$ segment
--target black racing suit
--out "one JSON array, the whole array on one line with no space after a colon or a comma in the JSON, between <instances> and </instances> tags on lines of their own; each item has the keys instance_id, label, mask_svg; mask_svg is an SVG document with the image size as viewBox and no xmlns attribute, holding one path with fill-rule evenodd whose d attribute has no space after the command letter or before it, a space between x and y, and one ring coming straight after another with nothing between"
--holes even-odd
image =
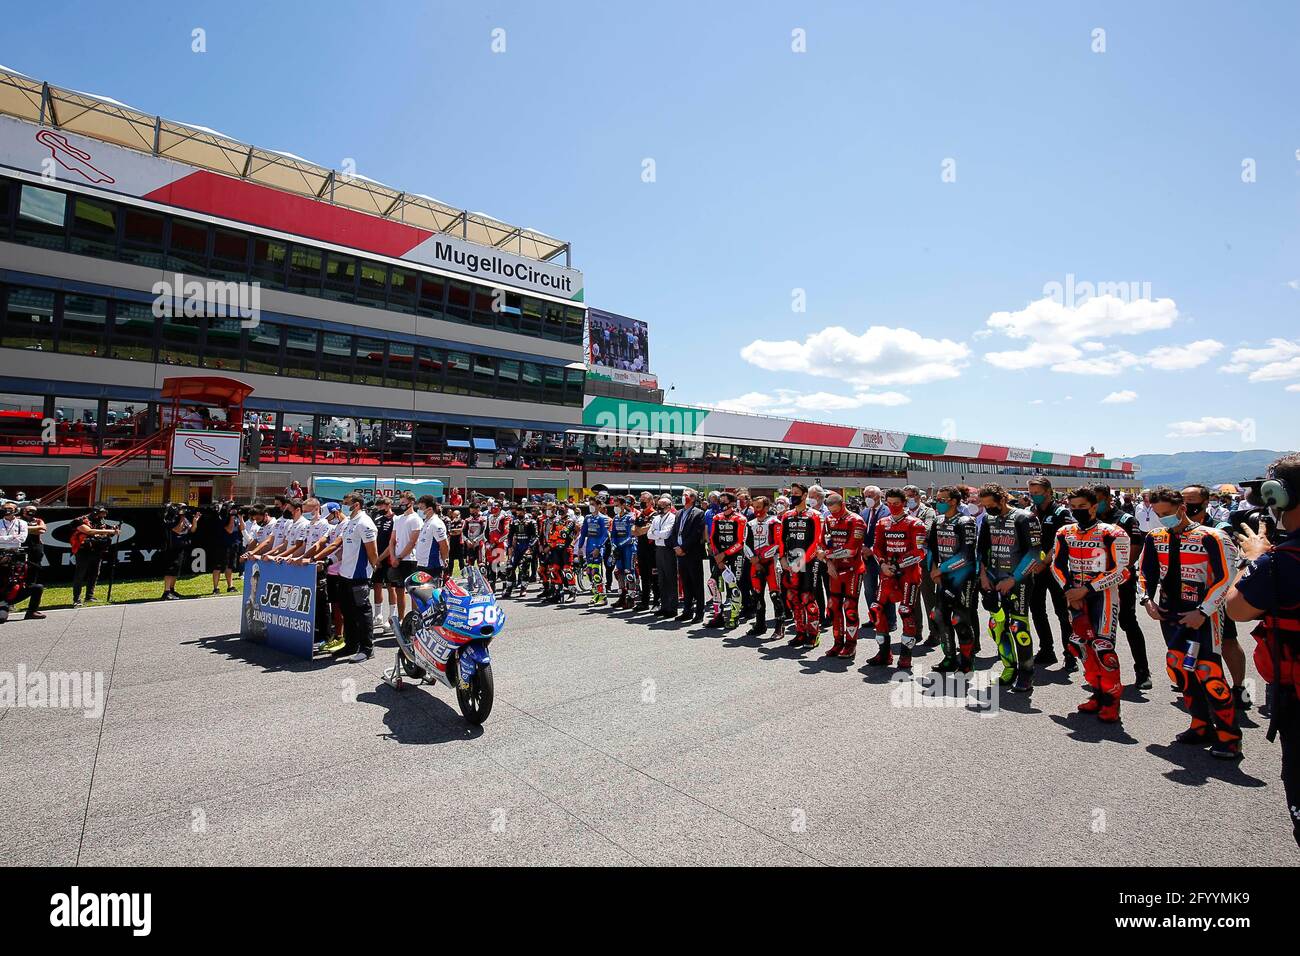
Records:
<instances>
[{"instance_id":1,"label":"black racing suit","mask_svg":"<svg viewBox=\"0 0 1300 956\"><path fill-rule=\"evenodd\" d=\"M984 604L990 614L989 629L1002 661L1001 684L1010 684L1018 671L1025 679L1032 675L1034 666L1029 617L1029 594L1032 579L1028 569L1035 562L1044 558L1041 546L1041 526L1036 516L1026 509L1009 508L1003 514L996 516L986 512L980 531L977 548L981 572L987 576L994 588L984 593ZM1008 578L1015 583L1004 595L996 586Z\"/></svg>"},{"instance_id":2,"label":"black racing suit","mask_svg":"<svg viewBox=\"0 0 1300 956\"><path fill-rule=\"evenodd\" d=\"M1046 603L1050 597L1055 616L1059 624L1061 650L1065 653L1072 627L1071 616L1062 590L1047 567L1034 576L1030 594L1030 605L1034 632L1038 638L1040 652L1053 650L1053 640ZM1047 503L1033 510L1040 523L1042 549L1045 555L1053 554L1056 535L1060 528L1075 521L1065 504Z\"/></svg>"},{"instance_id":3,"label":"black racing suit","mask_svg":"<svg viewBox=\"0 0 1300 956\"><path fill-rule=\"evenodd\" d=\"M1138 603L1138 575L1134 572L1119 585L1119 610L1118 623L1125 636L1133 658L1135 678L1133 683L1140 684L1150 677L1150 673L1144 635L1136 615ZM1123 529L1130 537L1130 562L1137 562L1141 554L1145 536L1135 516L1127 511L1109 509L1104 512L1098 508L1098 520L1106 521Z\"/></svg>"},{"instance_id":4,"label":"black racing suit","mask_svg":"<svg viewBox=\"0 0 1300 956\"><path fill-rule=\"evenodd\" d=\"M510 554L510 563L505 576L507 588L524 587L526 579L525 571L530 561L535 561L535 555L539 529L536 519L529 514L513 521L510 528L509 535L511 545Z\"/></svg>"},{"instance_id":5,"label":"black racing suit","mask_svg":"<svg viewBox=\"0 0 1300 956\"><path fill-rule=\"evenodd\" d=\"M936 587L933 627L938 628L945 657L937 669L945 670L960 669L966 673L972 668L977 614L976 609L978 581L976 552L977 532L975 520L967 515L959 514L954 517L942 516L931 525L927 538L927 570L938 568L942 575Z\"/></svg>"}]
</instances>

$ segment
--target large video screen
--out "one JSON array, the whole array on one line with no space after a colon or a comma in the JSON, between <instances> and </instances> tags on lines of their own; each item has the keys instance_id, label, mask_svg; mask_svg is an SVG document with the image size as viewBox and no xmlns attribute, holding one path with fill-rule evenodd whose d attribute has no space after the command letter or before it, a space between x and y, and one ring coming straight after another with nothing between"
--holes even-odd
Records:
<instances>
[{"instance_id":1,"label":"large video screen","mask_svg":"<svg viewBox=\"0 0 1300 956\"><path fill-rule=\"evenodd\" d=\"M649 373L648 344L648 325L643 321L596 309L588 309L588 366L595 368L602 368L641 373Z\"/></svg>"}]
</instances>

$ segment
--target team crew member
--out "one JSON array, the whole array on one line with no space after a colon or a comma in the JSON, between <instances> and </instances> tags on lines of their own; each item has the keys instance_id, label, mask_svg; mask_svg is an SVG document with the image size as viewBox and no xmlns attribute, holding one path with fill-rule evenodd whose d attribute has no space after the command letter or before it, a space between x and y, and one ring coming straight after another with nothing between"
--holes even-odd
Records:
<instances>
[{"instance_id":1,"label":"team crew member","mask_svg":"<svg viewBox=\"0 0 1300 956\"><path fill-rule=\"evenodd\" d=\"M614 609L630 609L632 605L632 595L636 592L639 601L639 592L642 586L638 578L637 538L633 535L634 513L631 509L632 501L630 497L626 500L615 495L611 500L613 511L610 526L610 550L615 580L619 589L620 597Z\"/></svg>"},{"instance_id":2,"label":"team crew member","mask_svg":"<svg viewBox=\"0 0 1300 956\"><path fill-rule=\"evenodd\" d=\"M1007 492L998 483L987 483L977 492L983 518L979 526L977 553L980 569L980 581L986 609L990 612L989 629L1004 666L998 683L1016 693L1032 693L1034 664L1029 617L1029 593L1032 577L1044 564L1039 521L1030 511L1011 507Z\"/></svg>"},{"instance_id":3,"label":"team crew member","mask_svg":"<svg viewBox=\"0 0 1300 956\"><path fill-rule=\"evenodd\" d=\"M861 582L865 567L863 556L866 526L861 517L845 507L842 496L832 492L825 498L829 514L824 524L819 559L824 562L828 579L827 586L833 643L825 656L851 659L855 656L859 626L858 602Z\"/></svg>"},{"instance_id":4,"label":"team crew member","mask_svg":"<svg viewBox=\"0 0 1300 956\"><path fill-rule=\"evenodd\" d=\"M742 600L739 589L740 578L743 572L744 552L747 520L736 508L736 496L724 491L720 496L720 511L714 515L709 536L709 550L712 563L710 585L714 598L714 615L705 626L712 628L732 628L736 626L742 609Z\"/></svg>"},{"instance_id":5,"label":"team crew member","mask_svg":"<svg viewBox=\"0 0 1300 956\"><path fill-rule=\"evenodd\" d=\"M784 604L782 596L780 561L781 518L769 512L769 501L765 496L759 496L753 500L753 517L746 524L747 541L746 552L749 562L749 572L753 601L754 622L746 633L750 636L760 636L766 632L766 601L764 589L770 594L773 605L774 636L778 639L784 638Z\"/></svg>"},{"instance_id":6,"label":"team crew member","mask_svg":"<svg viewBox=\"0 0 1300 956\"><path fill-rule=\"evenodd\" d=\"M585 564L592 591L592 605L605 605L606 599L603 560L604 550L610 536L610 519L604 512L604 506L599 500L595 500L588 505L588 512L580 525L576 550Z\"/></svg>"},{"instance_id":7,"label":"team crew member","mask_svg":"<svg viewBox=\"0 0 1300 956\"><path fill-rule=\"evenodd\" d=\"M1228 595L1227 611L1235 621L1260 621L1253 633L1257 642L1253 660L1269 688L1270 720L1266 738L1271 741L1280 734L1282 777L1296 843L1300 845L1300 636L1300 455L1292 455L1276 460L1270 468L1268 477L1244 483L1249 504L1260 509L1267 506L1283 537L1271 547L1267 538L1245 525L1242 532L1241 552L1251 564Z\"/></svg>"},{"instance_id":8,"label":"team crew member","mask_svg":"<svg viewBox=\"0 0 1300 956\"><path fill-rule=\"evenodd\" d=\"M370 586L375 569L379 567L380 557L376 542L378 535L374 520L364 510L361 496L353 491L344 496L343 503L348 512L349 517L338 539L325 551L326 555L336 550L342 553L339 563L345 622L345 643L332 655L358 664L373 656L373 612L370 601Z\"/></svg>"},{"instance_id":9,"label":"team crew member","mask_svg":"<svg viewBox=\"0 0 1300 956\"><path fill-rule=\"evenodd\" d=\"M393 521L393 531L387 569L387 581L390 586L390 593L395 595L397 612L399 621L405 618L407 606L405 580L419 568L416 558L416 545L425 522L422 516L416 512L413 492L402 491L398 500L398 512Z\"/></svg>"},{"instance_id":10,"label":"team crew member","mask_svg":"<svg viewBox=\"0 0 1300 956\"><path fill-rule=\"evenodd\" d=\"M649 535L650 526L655 516L655 504L653 496L648 492L641 492L639 507L633 513L633 534L637 541L637 559L639 571L640 594L634 611L648 611L652 605L659 606L659 597L656 552L657 547L655 542Z\"/></svg>"},{"instance_id":11,"label":"team crew member","mask_svg":"<svg viewBox=\"0 0 1300 956\"><path fill-rule=\"evenodd\" d=\"M1223 609L1234 569L1225 535L1189 520L1181 492L1161 486L1152 492L1150 499L1162 526L1148 533L1140 564L1142 604L1151 618L1159 622L1167 646L1166 668L1191 717L1191 726L1175 738L1177 743L1211 747L1212 756L1231 760L1241 756L1241 736L1232 695L1226 681L1221 658Z\"/></svg>"},{"instance_id":12,"label":"team crew member","mask_svg":"<svg viewBox=\"0 0 1300 956\"><path fill-rule=\"evenodd\" d=\"M676 520L676 513L673 508L671 498L664 494L656 503L656 514L651 522L647 535L655 546L659 607L654 614L657 618L675 618L678 612L678 594L677 559L670 539Z\"/></svg>"},{"instance_id":13,"label":"team crew member","mask_svg":"<svg viewBox=\"0 0 1300 956\"><path fill-rule=\"evenodd\" d=\"M380 628L387 634L391 626L385 611L386 597L388 605L395 607L397 602L395 589L388 585L388 571L393 540L394 520L391 501L387 496L375 499L372 518L376 531L376 547L379 561L372 567L373 613L372 627Z\"/></svg>"},{"instance_id":14,"label":"team crew member","mask_svg":"<svg viewBox=\"0 0 1300 956\"><path fill-rule=\"evenodd\" d=\"M1119 586L1130 573L1129 534L1120 527L1096 520L1097 496L1090 487L1080 487L1070 494L1069 502L1074 523L1059 529L1054 547L1052 570L1073 612L1072 631L1074 642L1083 653L1085 678L1092 689L1091 697L1077 707L1081 713L1095 713L1102 722L1117 722L1120 718L1120 696L1123 690L1115 646L1119 607Z\"/></svg>"},{"instance_id":15,"label":"team crew member","mask_svg":"<svg viewBox=\"0 0 1300 956\"><path fill-rule=\"evenodd\" d=\"M941 639L944 658L933 670L940 673L956 671L969 674L973 667L976 628L977 531L974 519L960 511L962 493L960 488L946 487L939 490L935 504L936 520L930 529L927 542L927 568L936 593L933 613L942 619Z\"/></svg>"},{"instance_id":16,"label":"team crew member","mask_svg":"<svg viewBox=\"0 0 1300 956\"><path fill-rule=\"evenodd\" d=\"M94 591L104 557L114 538L120 533L120 528L108 528L105 521L108 509L102 505L96 507L91 513L80 518L72 534L70 544L75 561L72 595L74 608L82 606L81 595L84 586L86 603L95 603Z\"/></svg>"},{"instance_id":17,"label":"team crew member","mask_svg":"<svg viewBox=\"0 0 1300 956\"><path fill-rule=\"evenodd\" d=\"M26 544L28 560L28 570L27 581L29 585L38 583L45 558L43 537L48 529L44 520L39 517L37 505L27 504L21 509L20 514L28 529Z\"/></svg>"},{"instance_id":18,"label":"team crew member","mask_svg":"<svg viewBox=\"0 0 1300 956\"><path fill-rule=\"evenodd\" d=\"M463 535L464 516L453 501L445 522L447 526L448 536L448 558L447 571L450 576L454 571L454 567L458 562L463 569L464 560Z\"/></svg>"},{"instance_id":19,"label":"team crew member","mask_svg":"<svg viewBox=\"0 0 1300 956\"><path fill-rule=\"evenodd\" d=\"M890 489L884 494L888 515L877 521L872 551L880 566L881 578L876 600L869 609L879 645L877 653L867 662L872 666L889 666L893 663L891 621L887 608L893 604L901 621L902 647L898 660L898 667L906 672L912 667L912 651L920 634L918 615L925 550L926 529L924 523L906 511L905 494L900 489Z\"/></svg>"},{"instance_id":20,"label":"team crew member","mask_svg":"<svg viewBox=\"0 0 1300 956\"><path fill-rule=\"evenodd\" d=\"M510 533L512 521L512 515L504 510L500 502L494 499L490 502L489 511L485 519L486 536L485 549L485 557L487 580L494 586L499 573L503 573L510 556Z\"/></svg>"},{"instance_id":21,"label":"team crew member","mask_svg":"<svg viewBox=\"0 0 1300 956\"><path fill-rule=\"evenodd\" d=\"M336 546L346 528L347 520L339 503L328 502L323 509L329 529L321 543L318 554L326 563L326 587L331 613L331 637L321 650L331 655L345 646L344 628L345 614L346 583L340 572L342 556L342 548Z\"/></svg>"},{"instance_id":22,"label":"team crew member","mask_svg":"<svg viewBox=\"0 0 1300 956\"><path fill-rule=\"evenodd\" d=\"M1138 579L1139 575L1135 566L1119 587L1119 628L1124 632L1134 663L1134 676L1133 685L1144 690L1150 690L1152 686L1144 636L1136 616ZM1110 486L1102 483L1095 483L1091 486L1097 497L1097 519L1122 528L1130 537L1129 551L1132 562L1136 565L1143 546L1145 536L1135 516L1116 505Z\"/></svg>"},{"instance_id":23,"label":"team crew member","mask_svg":"<svg viewBox=\"0 0 1300 956\"><path fill-rule=\"evenodd\" d=\"M781 527L778 544L784 590L783 599L794 625L794 633L787 646L805 649L816 648L820 642L821 613L817 602L820 588L817 578L820 569L815 556L822 540L822 518L820 512L809 508L807 500L807 486L795 481L789 489L790 508L781 515Z\"/></svg>"},{"instance_id":24,"label":"team crew member","mask_svg":"<svg viewBox=\"0 0 1300 956\"><path fill-rule=\"evenodd\" d=\"M439 513L437 502L431 495L425 494L418 501L418 513L422 523L417 539L414 555L416 569L430 574L437 584L441 585L445 572L449 567L449 538L446 525Z\"/></svg>"},{"instance_id":25,"label":"team crew member","mask_svg":"<svg viewBox=\"0 0 1300 956\"><path fill-rule=\"evenodd\" d=\"M320 555L328 545L330 525L322 515L319 500L310 497L303 505L302 517L306 525L301 551L286 560L291 563L303 565L313 563L317 573L315 611L315 646L322 651L332 638L332 609L327 570L328 560Z\"/></svg>"},{"instance_id":26,"label":"team crew member","mask_svg":"<svg viewBox=\"0 0 1300 956\"><path fill-rule=\"evenodd\" d=\"M43 585L32 582L29 578L28 562L20 550L24 548L28 533L27 523L19 516L17 506L12 502L5 502L0 508L0 553L4 553L0 565L0 584L3 588L0 598L0 622L7 621L10 606L30 598L24 619L43 619L47 616L39 610L44 590Z\"/></svg>"},{"instance_id":27,"label":"team crew member","mask_svg":"<svg viewBox=\"0 0 1300 956\"><path fill-rule=\"evenodd\" d=\"M1032 576L1029 597L1033 628L1039 640L1039 650L1035 657L1035 665L1045 666L1052 664L1063 658L1065 671L1072 671L1077 667L1076 658L1068 652L1071 617L1062 591L1045 563L1041 563L1038 571ZM1055 537L1059 529L1073 520L1066 504L1054 501L1052 484L1049 478L1039 475L1030 479L1027 485L1031 501L1030 510L1039 521L1042 552L1047 555L1053 554ZM1061 658L1057 656L1047 610L1049 596L1058 625L1060 636Z\"/></svg>"}]
</instances>

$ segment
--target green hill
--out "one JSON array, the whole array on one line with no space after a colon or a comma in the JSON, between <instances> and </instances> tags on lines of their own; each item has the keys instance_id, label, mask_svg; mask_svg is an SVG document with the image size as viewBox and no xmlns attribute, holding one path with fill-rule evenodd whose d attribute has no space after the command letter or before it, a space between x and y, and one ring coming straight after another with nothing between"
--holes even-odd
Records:
<instances>
[{"instance_id":1,"label":"green hill","mask_svg":"<svg viewBox=\"0 0 1300 956\"><path fill-rule=\"evenodd\" d=\"M1263 449L1256 449L1237 452L1195 451L1172 454L1151 454L1134 456L1131 460L1141 468L1140 476L1145 487L1165 484L1180 487L1190 483L1198 483L1212 486L1223 483L1237 484L1242 480L1264 474L1269 464L1287 452Z\"/></svg>"}]
</instances>

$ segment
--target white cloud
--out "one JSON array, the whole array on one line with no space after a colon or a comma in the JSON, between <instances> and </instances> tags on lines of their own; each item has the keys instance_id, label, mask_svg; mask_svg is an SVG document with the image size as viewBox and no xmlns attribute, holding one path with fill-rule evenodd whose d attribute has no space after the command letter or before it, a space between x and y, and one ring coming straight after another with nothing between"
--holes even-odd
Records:
<instances>
[{"instance_id":1,"label":"white cloud","mask_svg":"<svg viewBox=\"0 0 1300 956\"><path fill-rule=\"evenodd\" d=\"M1117 404L1130 403L1137 399L1138 395L1135 391L1128 390L1110 392L1102 401L1102 403L1109 404Z\"/></svg>"},{"instance_id":2,"label":"white cloud","mask_svg":"<svg viewBox=\"0 0 1300 956\"><path fill-rule=\"evenodd\" d=\"M713 403L719 409L786 416L793 416L850 410L868 406L896 406L910 403L910 397L897 391L874 392L866 390L847 395L822 391L807 393L786 389L777 389L774 393L750 392L738 397Z\"/></svg>"},{"instance_id":3,"label":"white cloud","mask_svg":"<svg viewBox=\"0 0 1300 956\"><path fill-rule=\"evenodd\" d=\"M1286 285L1292 289L1300 291L1300 279L1294 279L1287 282Z\"/></svg>"},{"instance_id":4,"label":"white cloud","mask_svg":"<svg viewBox=\"0 0 1300 956\"><path fill-rule=\"evenodd\" d=\"M1299 383L1286 386L1285 391L1290 392L1300 392L1300 383Z\"/></svg>"},{"instance_id":5,"label":"white cloud","mask_svg":"<svg viewBox=\"0 0 1300 956\"><path fill-rule=\"evenodd\" d=\"M751 364L769 371L795 372L838 379L863 387L869 385L918 385L958 377L969 361L970 349L966 344L946 339L927 338L910 329L872 326L859 336L837 325L810 334L803 342L755 340L741 349L741 357Z\"/></svg>"},{"instance_id":6,"label":"white cloud","mask_svg":"<svg viewBox=\"0 0 1300 956\"><path fill-rule=\"evenodd\" d=\"M1185 370L1203 365L1224 348L1224 344L1212 339L1205 339L1181 345L1159 346L1139 355L1121 348L1104 353L1087 348L1088 342L1078 347L1068 344L1032 343L1021 350L987 353L983 356L986 361L1000 368L1013 370L1049 366L1053 372L1100 376L1112 376L1126 370L1148 367L1164 371ZM1086 357L1081 349L1094 353Z\"/></svg>"},{"instance_id":7,"label":"white cloud","mask_svg":"<svg viewBox=\"0 0 1300 956\"><path fill-rule=\"evenodd\" d=\"M1247 431L1251 423L1247 421L1239 421L1225 417L1212 417L1208 416L1195 420L1188 420L1169 423L1166 437L1175 438L1184 438L1199 437Z\"/></svg>"},{"instance_id":8,"label":"white cloud","mask_svg":"<svg viewBox=\"0 0 1300 956\"><path fill-rule=\"evenodd\" d=\"M1083 350L1089 352L1093 352L1104 351L1106 347L1104 343L1099 341L1087 341L1080 343L1079 347Z\"/></svg>"},{"instance_id":9,"label":"white cloud","mask_svg":"<svg viewBox=\"0 0 1300 956\"><path fill-rule=\"evenodd\" d=\"M1233 351L1230 362L1222 367L1222 371L1237 374L1248 373L1248 380L1252 382L1278 381L1300 376L1300 341L1277 338L1269 339L1264 348L1239 348Z\"/></svg>"},{"instance_id":10,"label":"white cloud","mask_svg":"<svg viewBox=\"0 0 1300 956\"><path fill-rule=\"evenodd\" d=\"M1107 295L1088 299L1075 306L1067 306L1051 298L1040 299L1015 312L995 312L985 321L988 328L1001 332L1011 338L1053 343L1075 343L1083 341L1095 341L1115 335L1130 335L1170 328L1178 318L1178 311L1173 299L1142 299L1126 302L1114 296Z\"/></svg>"}]
</instances>

